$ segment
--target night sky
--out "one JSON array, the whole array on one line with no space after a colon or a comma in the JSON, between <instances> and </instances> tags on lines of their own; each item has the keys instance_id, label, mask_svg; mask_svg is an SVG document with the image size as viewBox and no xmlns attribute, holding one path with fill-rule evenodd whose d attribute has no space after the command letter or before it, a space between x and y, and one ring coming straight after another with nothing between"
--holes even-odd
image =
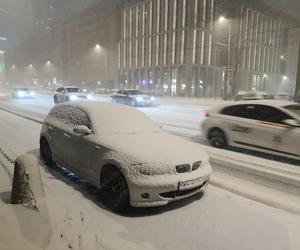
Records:
<instances>
[{"instance_id":1,"label":"night sky","mask_svg":"<svg viewBox=\"0 0 300 250\"><path fill-rule=\"evenodd\" d=\"M33 9L31 4L37 1L41 4L45 1L45 3L50 4L53 2L61 1L60 0L0 0L0 36L6 36L10 38L9 44L12 44L21 40L25 37L30 35L30 31L34 26ZM300 20L300 0L261 0L269 5L274 9L284 12ZM73 12L77 12L83 9L88 5L93 4L98 1L103 1L101 0L65 0L69 1L69 5L72 11ZM0 41L0 49L3 49L3 45ZM233 0L227 0L230 1L235 1ZM32 4L35 6L37 4Z\"/></svg>"}]
</instances>

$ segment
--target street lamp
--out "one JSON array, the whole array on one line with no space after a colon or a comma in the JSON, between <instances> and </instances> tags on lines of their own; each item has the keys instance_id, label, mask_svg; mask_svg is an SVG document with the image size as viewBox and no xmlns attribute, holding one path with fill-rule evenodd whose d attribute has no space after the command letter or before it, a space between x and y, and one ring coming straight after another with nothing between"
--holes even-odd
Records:
<instances>
[{"instance_id":1,"label":"street lamp","mask_svg":"<svg viewBox=\"0 0 300 250\"><path fill-rule=\"evenodd\" d=\"M98 52L101 48L104 52L104 59L105 63L104 61L105 66L104 64L105 76L105 95L107 92L107 84L108 86L107 81L108 81L107 78L107 49L100 45L101 44L96 44L95 48Z\"/></svg>"},{"instance_id":2,"label":"street lamp","mask_svg":"<svg viewBox=\"0 0 300 250\"><path fill-rule=\"evenodd\" d=\"M287 80L288 79L287 76L283 76L283 80Z\"/></svg>"},{"instance_id":3,"label":"street lamp","mask_svg":"<svg viewBox=\"0 0 300 250\"><path fill-rule=\"evenodd\" d=\"M224 22L228 21L228 43L226 44L220 43L216 43L218 44L227 47L228 51L227 60L227 71L226 78L224 84L224 99L227 100L227 90L229 82L229 73L231 58L231 41L232 25L231 21L223 16L220 16L218 20L221 24L226 23Z\"/></svg>"},{"instance_id":4,"label":"street lamp","mask_svg":"<svg viewBox=\"0 0 300 250\"><path fill-rule=\"evenodd\" d=\"M263 91L265 91L265 83L267 76L265 73L263 76Z\"/></svg>"}]
</instances>

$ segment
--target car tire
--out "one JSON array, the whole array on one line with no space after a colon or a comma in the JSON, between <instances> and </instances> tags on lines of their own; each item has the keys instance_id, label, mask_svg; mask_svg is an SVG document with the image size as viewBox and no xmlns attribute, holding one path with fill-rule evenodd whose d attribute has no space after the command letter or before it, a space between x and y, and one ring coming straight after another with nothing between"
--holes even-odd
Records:
<instances>
[{"instance_id":1,"label":"car tire","mask_svg":"<svg viewBox=\"0 0 300 250\"><path fill-rule=\"evenodd\" d=\"M130 198L128 186L126 180L121 171L117 168L113 166L106 166L101 172L101 176L100 180L101 184L101 194L103 202L108 208L112 210L117 212L121 212L125 210L129 207L130 201L129 196Z\"/></svg>"},{"instance_id":2,"label":"car tire","mask_svg":"<svg viewBox=\"0 0 300 250\"><path fill-rule=\"evenodd\" d=\"M57 104L58 102L57 96L54 96L54 103Z\"/></svg>"},{"instance_id":3,"label":"car tire","mask_svg":"<svg viewBox=\"0 0 300 250\"><path fill-rule=\"evenodd\" d=\"M225 148L227 145L227 139L225 134L221 129L215 128L210 131L208 135L208 140L211 146L218 148Z\"/></svg>"},{"instance_id":4,"label":"car tire","mask_svg":"<svg viewBox=\"0 0 300 250\"><path fill-rule=\"evenodd\" d=\"M52 154L48 141L44 138L43 137L40 141L40 155L42 159L46 165L51 167L55 165L55 164L52 158Z\"/></svg>"}]
</instances>

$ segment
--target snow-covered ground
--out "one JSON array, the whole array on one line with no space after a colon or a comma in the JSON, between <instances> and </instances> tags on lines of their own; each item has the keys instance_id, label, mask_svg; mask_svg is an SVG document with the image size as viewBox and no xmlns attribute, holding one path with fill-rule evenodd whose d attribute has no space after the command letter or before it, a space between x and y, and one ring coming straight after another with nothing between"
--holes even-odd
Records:
<instances>
[{"instance_id":1,"label":"snow-covered ground","mask_svg":"<svg viewBox=\"0 0 300 250\"><path fill-rule=\"evenodd\" d=\"M169 250L186 249L192 250L205 249L258 249L265 250L300 249L299 229L300 225L300 217L250 201L228 192L211 186L203 197L196 197L171 204L165 207L146 209L133 209L124 215L117 215L105 209L97 196L97 191L83 182L79 182L76 178L66 176L61 169L51 169L41 166L42 181L44 186L46 201L40 212L34 212L21 206L13 206L9 204L11 185L9 177L14 169L1 158L4 165L0 162L0 249L23 249L27 250L44 249L157 249ZM38 143L40 124L0 111L0 146L13 157L27 152L38 155Z\"/></svg>"}]
</instances>

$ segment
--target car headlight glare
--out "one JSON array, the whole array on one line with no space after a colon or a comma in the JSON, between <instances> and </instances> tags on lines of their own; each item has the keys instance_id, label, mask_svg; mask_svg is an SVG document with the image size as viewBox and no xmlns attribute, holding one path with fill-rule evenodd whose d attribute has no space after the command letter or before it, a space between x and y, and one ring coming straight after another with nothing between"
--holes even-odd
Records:
<instances>
[{"instance_id":1,"label":"car headlight glare","mask_svg":"<svg viewBox=\"0 0 300 250\"><path fill-rule=\"evenodd\" d=\"M69 97L71 101L79 100L78 99L78 97L74 95L70 95L70 97Z\"/></svg>"},{"instance_id":2,"label":"car headlight glare","mask_svg":"<svg viewBox=\"0 0 300 250\"><path fill-rule=\"evenodd\" d=\"M137 97L135 98L137 102L143 102L145 100L141 97Z\"/></svg>"},{"instance_id":3,"label":"car headlight glare","mask_svg":"<svg viewBox=\"0 0 300 250\"><path fill-rule=\"evenodd\" d=\"M36 94L32 91L31 93L30 91L30 95L33 96Z\"/></svg>"},{"instance_id":4,"label":"car headlight glare","mask_svg":"<svg viewBox=\"0 0 300 250\"><path fill-rule=\"evenodd\" d=\"M92 98L93 100L93 96L90 94L88 94L87 97L87 99L91 100Z\"/></svg>"},{"instance_id":5,"label":"car headlight glare","mask_svg":"<svg viewBox=\"0 0 300 250\"><path fill-rule=\"evenodd\" d=\"M151 101L155 101L156 100L155 97L151 97L151 99L150 97Z\"/></svg>"},{"instance_id":6,"label":"car headlight glare","mask_svg":"<svg viewBox=\"0 0 300 250\"><path fill-rule=\"evenodd\" d=\"M25 92L23 91L18 91L17 94L19 97L24 97L25 96Z\"/></svg>"}]
</instances>

